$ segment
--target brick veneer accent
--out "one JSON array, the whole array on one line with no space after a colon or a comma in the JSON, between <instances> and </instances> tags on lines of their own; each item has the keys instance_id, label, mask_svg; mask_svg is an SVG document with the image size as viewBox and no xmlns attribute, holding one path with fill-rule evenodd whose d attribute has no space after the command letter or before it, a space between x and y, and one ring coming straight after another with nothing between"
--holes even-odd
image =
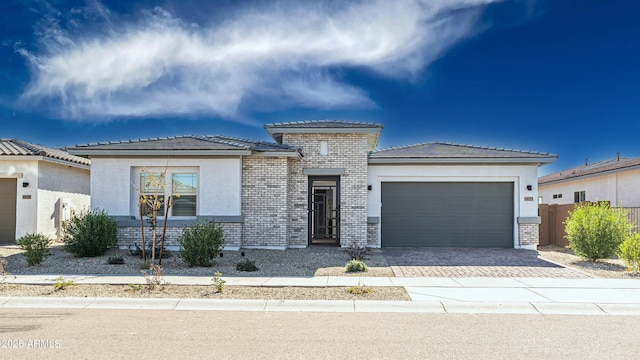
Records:
<instances>
[{"instance_id":1,"label":"brick veneer accent","mask_svg":"<svg viewBox=\"0 0 640 360\"><path fill-rule=\"evenodd\" d=\"M308 245L308 176L303 174L303 169L308 168L318 169L325 168L337 168L344 169L345 173L340 176L340 212L340 242L343 247L352 245L367 246L367 156L368 146L366 134L355 133L321 134L306 134L288 133L283 135L283 143L301 148L303 156L301 160L289 160L289 245ZM329 155L320 155L320 141L328 141Z\"/></svg>"},{"instance_id":2,"label":"brick veneer accent","mask_svg":"<svg viewBox=\"0 0 640 360\"><path fill-rule=\"evenodd\" d=\"M380 245L378 237L378 224L367 224L367 245L372 247L376 247Z\"/></svg>"},{"instance_id":3,"label":"brick veneer accent","mask_svg":"<svg viewBox=\"0 0 640 360\"><path fill-rule=\"evenodd\" d=\"M519 224L519 245L538 245L539 241L539 224Z\"/></svg>"},{"instance_id":4,"label":"brick veneer accent","mask_svg":"<svg viewBox=\"0 0 640 360\"><path fill-rule=\"evenodd\" d=\"M271 158L265 157L244 157L242 164L242 213L244 217L242 232L242 245L251 246L287 246L287 236L288 223L287 216L288 185L287 176L288 163L286 157Z\"/></svg>"},{"instance_id":5,"label":"brick veneer accent","mask_svg":"<svg viewBox=\"0 0 640 360\"><path fill-rule=\"evenodd\" d=\"M133 248L135 244L141 245L141 236L140 227L135 227L127 226L125 227L118 227L117 237L118 239L118 246L123 247L129 247ZM223 223L225 238L225 246L240 246L241 240L241 223ZM183 228L181 227L167 227L165 241L165 246L178 246L177 239L182 232ZM149 243L152 239L151 229L149 227L145 227L145 242ZM161 241L161 235L162 229L158 229L157 235L158 233L157 241Z\"/></svg>"}]
</instances>

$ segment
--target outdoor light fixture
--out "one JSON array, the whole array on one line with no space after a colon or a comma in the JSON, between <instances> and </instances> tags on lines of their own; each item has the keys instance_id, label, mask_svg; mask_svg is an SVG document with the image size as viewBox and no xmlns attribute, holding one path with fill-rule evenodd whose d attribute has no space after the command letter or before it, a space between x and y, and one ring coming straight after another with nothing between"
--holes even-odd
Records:
<instances>
[{"instance_id":1,"label":"outdoor light fixture","mask_svg":"<svg viewBox=\"0 0 640 360\"><path fill-rule=\"evenodd\" d=\"M532 189L532 185L528 185L526 186L527 190L531 191Z\"/></svg>"},{"instance_id":2,"label":"outdoor light fixture","mask_svg":"<svg viewBox=\"0 0 640 360\"><path fill-rule=\"evenodd\" d=\"M372 189L372 185L368 185L367 188L370 192Z\"/></svg>"},{"instance_id":3,"label":"outdoor light fixture","mask_svg":"<svg viewBox=\"0 0 640 360\"><path fill-rule=\"evenodd\" d=\"M23 188L25 188L29 186L29 183L27 182L23 182L22 185Z\"/></svg>"}]
</instances>

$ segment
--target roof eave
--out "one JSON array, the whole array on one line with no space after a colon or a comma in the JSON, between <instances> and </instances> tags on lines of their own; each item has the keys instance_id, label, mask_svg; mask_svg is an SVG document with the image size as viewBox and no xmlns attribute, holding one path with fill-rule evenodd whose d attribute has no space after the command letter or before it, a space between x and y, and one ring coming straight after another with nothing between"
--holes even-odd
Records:
<instances>
[{"instance_id":1,"label":"roof eave","mask_svg":"<svg viewBox=\"0 0 640 360\"><path fill-rule=\"evenodd\" d=\"M538 166L554 162L557 158L541 158L537 157L519 158L435 158L426 158L404 157L386 157L388 158L380 157L378 158L374 157L368 159L368 163L373 165L380 164L398 165L409 164L454 164L458 165L467 164L489 164L530 165L534 164Z\"/></svg>"},{"instance_id":2,"label":"roof eave","mask_svg":"<svg viewBox=\"0 0 640 360\"><path fill-rule=\"evenodd\" d=\"M76 148L67 150L71 154L81 156L114 156L112 157L129 156L133 157L136 156L224 156L235 155L239 156L252 154L251 150L170 150L116 150L94 149L87 149Z\"/></svg>"},{"instance_id":3,"label":"roof eave","mask_svg":"<svg viewBox=\"0 0 640 360\"><path fill-rule=\"evenodd\" d=\"M640 165L636 165L632 166L626 167L603 171L582 175L578 175L570 177L554 180L543 182L539 182L539 185L553 185L553 184L566 182L584 179L594 177L608 175L621 172L640 169Z\"/></svg>"}]
</instances>

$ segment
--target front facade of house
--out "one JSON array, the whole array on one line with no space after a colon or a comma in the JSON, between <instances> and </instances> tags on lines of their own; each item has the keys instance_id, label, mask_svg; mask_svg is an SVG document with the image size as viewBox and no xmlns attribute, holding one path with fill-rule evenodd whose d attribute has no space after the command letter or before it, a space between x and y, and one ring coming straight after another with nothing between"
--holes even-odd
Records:
<instances>
[{"instance_id":1,"label":"front facade of house","mask_svg":"<svg viewBox=\"0 0 640 360\"><path fill-rule=\"evenodd\" d=\"M61 150L48 148L16 139L0 139L0 244L8 244L28 233L40 233L52 239L61 237L61 223L71 217L74 212L83 210L89 207L90 203L89 189L90 185L90 161L85 158L71 155Z\"/></svg>"},{"instance_id":2,"label":"front facade of house","mask_svg":"<svg viewBox=\"0 0 640 360\"><path fill-rule=\"evenodd\" d=\"M584 165L544 176L539 179L539 202L547 204L569 204L584 201L596 202L601 201L609 201L612 206L625 207L640 207L640 162L640 158L622 158L618 156L616 158Z\"/></svg>"},{"instance_id":3,"label":"front facade of house","mask_svg":"<svg viewBox=\"0 0 640 360\"><path fill-rule=\"evenodd\" d=\"M382 128L381 124L337 121L308 121L270 124L264 127L276 142L265 142L219 136L193 136L81 145L68 150L73 154L90 157L92 161L91 188L91 207L104 209L119 221L119 245L127 247L140 241L140 212L138 201L140 194L158 193L166 198L173 196L174 202L166 218L168 239L173 246L183 226L197 220L213 220L224 224L227 248L272 248L305 247L313 245L356 246L445 246L534 248L537 243L537 166L555 160L554 155L436 143L379 151L375 150ZM162 187L149 180L161 178Z\"/></svg>"}]
</instances>

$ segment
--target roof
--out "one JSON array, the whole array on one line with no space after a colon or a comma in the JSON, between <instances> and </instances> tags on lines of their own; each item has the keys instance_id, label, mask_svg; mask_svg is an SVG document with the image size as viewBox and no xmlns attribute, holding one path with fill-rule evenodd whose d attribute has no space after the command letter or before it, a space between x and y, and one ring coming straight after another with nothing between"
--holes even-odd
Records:
<instances>
[{"instance_id":1,"label":"roof","mask_svg":"<svg viewBox=\"0 0 640 360\"><path fill-rule=\"evenodd\" d=\"M568 169L541 177L538 181L541 184L549 183L557 181L565 180L614 171L623 171L627 169L636 168L640 166L640 157L636 158L631 158L618 157Z\"/></svg>"},{"instance_id":2,"label":"roof","mask_svg":"<svg viewBox=\"0 0 640 360\"><path fill-rule=\"evenodd\" d=\"M265 129L276 142L281 143L283 134L288 133L366 133L368 136L368 141L370 149L374 149L377 144L381 130L383 129L383 125L378 123L366 122L343 121L337 120L311 120L307 121L287 122L281 122L263 125Z\"/></svg>"},{"instance_id":3,"label":"roof","mask_svg":"<svg viewBox=\"0 0 640 360\"><path fill-rule=\"evenodd\" d=\"M428 142L424 143L390 148L378 150L371 152L369 156L369 163L373 164L378 163L382 164L401 163L532 163L543 164L552 162L556 160L558 156L548 153L480 146L459 144L440 142Z\"/></svg>"},{"instance_id":4,"label":"roof","mask_svg":"<svg viewBox=\"0 0 640 360\"><path fill-rule=\"evenodd\" d=\"M102 142L77 145L68 149L69 153L88 156L95 155L175 155L179 154L188 155L250 155L255 152L262 153L296 153L300 150L294 147L280 144L218 135L195 136L191 134L173 137L151 138L133 140Z\"/></svg>"},{"instance_id":5,"label":"roof","mask_svg":"<svg viewBox=\"0 0 640 360\"><path fill-rule=\"evenodd\" d=\"M47 158L65 161L82 165L90 166L90 160L82 157L73 155L61 149L50 148L17 139L0 139L0 157L5 156L23 156L27 157L32 156L41 156Z\"/></svg>"}]
</instances>

